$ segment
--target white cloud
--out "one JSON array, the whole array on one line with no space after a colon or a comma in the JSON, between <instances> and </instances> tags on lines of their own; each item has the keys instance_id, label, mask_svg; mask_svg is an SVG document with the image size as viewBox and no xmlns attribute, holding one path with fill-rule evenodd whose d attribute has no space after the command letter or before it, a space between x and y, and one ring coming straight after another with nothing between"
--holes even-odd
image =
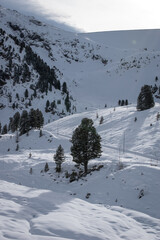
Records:
<instances>
[{"instance_id":1,"label":"white cloud","mask_svg":"<svg viewBox=\"0 0 160 240\"><path fill-rule=\"evenodd\" d=\"M153 28L160 28L160 15L159 17L160 1L158 0L44 0L28 0L27 2L22 0L0 0L0 2L7 4L7 2L14 3L15 8L19 6L19 9L23 10L24 6L26 7L26 11L34 13L37 15L42 15L47 19L58 21L59 23L63 23L76 28L82 29L85 31L95 31L118 30L130 29Z\"/></svg>"}]
</instances>

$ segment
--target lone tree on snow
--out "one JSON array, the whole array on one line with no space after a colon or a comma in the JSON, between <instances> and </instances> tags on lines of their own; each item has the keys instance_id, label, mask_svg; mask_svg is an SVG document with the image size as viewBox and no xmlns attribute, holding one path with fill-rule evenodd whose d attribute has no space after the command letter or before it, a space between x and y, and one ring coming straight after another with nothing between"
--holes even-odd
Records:
<instances>
[{"instance_id":1,"label":"lone tree on snow","mask_svg":"<svg viewBox=\"0 0 160 240\"><path fill-rule=\"evenodd\" d=\"M101 138L99 134L96 131L95 126L94 128L92 119L84 118L83 120L82 118L81 124L77 127L73 133L72 137L71 142L73 144L71 147L71 154L73 157L73 161L84 166L84 172L87 173L88 169L88 161L95 158L99 158L101 155Z\"/></svg>"},{"instance_id":2,"label":"lone tree on snow","mask_svg":"<svg viewBox=\"0 0 160 240\"><path fill-rule=\"evenodd\" d=\"M56 151L56 154L54 156L54 160L56 164L56 172L61 172L61 166L65 159L64 154L64 150L61 145L59 145Z\"/></svg>"},{"instance_id":3,"label":"lone tree on snow","mask_svg":"<svg viewBox=\"0 0 160 240\"><path fill-rule=\"evenodd\" d=\"M153 107L154 107L155 103L154 104L154 99L152 94L151 87L148 85L144 85L141 89L141 91L138 97L137 102L137 110L143 111L144 110L149 109Z\"/></svg>"}]
</instances>

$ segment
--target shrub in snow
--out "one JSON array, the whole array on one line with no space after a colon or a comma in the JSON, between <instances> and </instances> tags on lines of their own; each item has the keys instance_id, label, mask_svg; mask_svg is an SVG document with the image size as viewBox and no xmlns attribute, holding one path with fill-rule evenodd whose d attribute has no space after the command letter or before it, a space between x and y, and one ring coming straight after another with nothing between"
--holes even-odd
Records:
<instances>
[{"instance_id":1,"label":"shrub in snow","mask_svg":"<svg viewBox=\"0 0 160 240\"><path fill-rule=\"evenodd\" d=\"M87 193L86 195L86 199L88 199L91 195L91 193Z\"/></svg>"},{"instance_id":2,"label":"shrub in snow","mask_svg":"<svg viewBox=\"0 0 160 240\"><path fill-rule=\"evenodd\" d=\"M77 172L73 171L70 176L70 183L76 180L78 180Z\"/></svg>"},{"instance_id":3,"label":"shrub in snow","mask_svg":"<svg viewBox=\"0 0 160 240\"><path fill-rule=\"evenodd\" d=\"M120 170L124 169L125 166L124 166L123 162L119 161L119 163L117 165L118 170Z\"/></svg>"},{"instance_id":4,"label":"shrub in snow","mask_svg":"<svg viewBox=\"0 0 160 240\"><path fill-rule=\"evenodd\" d=\"M138 199L139 197L139 199L143 197L144 195L144 190L142 188L139 193Z\"/></svg>"}]
</instances>

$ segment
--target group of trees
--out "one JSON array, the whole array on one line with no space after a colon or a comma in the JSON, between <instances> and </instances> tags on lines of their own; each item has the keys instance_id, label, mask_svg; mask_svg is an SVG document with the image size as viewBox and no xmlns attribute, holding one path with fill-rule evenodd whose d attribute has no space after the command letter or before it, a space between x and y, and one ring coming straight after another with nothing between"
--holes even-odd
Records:
<instances>
[{"instance_id":1,"label":"group of trees","mask_svg":"<svg viewBox=\"0 0 160 240\"><path fill-rule=\"evenodd\" d=\"M26 46L25 49L26 52L25 59L28 65L30 65L32 64L35 70L38 72L39 76L39 77L36 88L37 87L42 92L47 92L48 90L52 91L52 87L53 85L55 89L59 89L60 91L61 86L60 82L56 77L55 71L52 67L52 70L37 54L33 52L32 48L30 46Z\"/></svg>"},{"instance_id":2,"label":"group of trees","mask_svg":"<svg viewBox=\"0 0 160 240\"><path fill-rule=\"evenodd\" d=\"M83 165L84 167L84 173L88 173L88 164L89 160L100 157L102 152L101 149L101 138L99 134L96 131L95 126L94 128L92 119L91 119L86 118L82 119L81 123L74 131L71 140L72 145L71 148L71 154L73 158L73 161L78 165ZM148 109L154 106L154 99L152 94L151 87L145 84L142 88L137 100L137 110L143 110ZM54 156L54 159L56 164L56 168L57 172L61 172L61 165L64 161L64 151L61 145L60 144ZM125 105L128 105L128 100L124 101L123 99ZM119 101L119 105L122 105L121 101Z\"/></svg>"},{"instance_id":3,"label":"group of trees","mask_svg":"<svg viewBox=\"0 0 160 240\"><path fill-rule=\"evenodd\" d=\"M88 164L89 160L100 157L102 152L101 149L101 138L99 134L97 133L95 127L94 128L93 123L92 119L91 119L86 118L82 119L81 124L77 127L73 133L71 140L72 145L71 148L71 154L73 158L73 161L78 165L83 165L84 167L84 173L87 174L88 170ZM61 165L64 161L65 159L64 154L64 150L60 144L57 149L56 153L54 156L54 160L56 164L56 170L57 172L61 172Z\"/></svg>"},{"instance_id":4,"label":"group of trees","mask_svg":"<svg viewBox=\"0 0 160 240\"><path fill-rule=\"evenodd\" d=\"M119 100L118 103L119 106L123 106L128 105L128 100L127 99L125 100Z\"/></svg>"},{"instance_id":5,"label":"group of trees","mask_svg":"<svg viewBox=\"0 0 160 240\"><path fill-rule=\"evenodd\" d=\"M30 87L35 93L29 95L27 88L25 94L25 99L21 97L16 99L22 102L26 99L25 106L31 106L32 104L33 97L37 97L37 92L46 93L55 89L60 90L63 96L64 104L67 112L71 112L71 97L66 82L60 82L57 77L56 72L56 67L52 67L47 64L32 48L32 47L28 45L23 36L23 31L18 25L8 22L8 25L15 31L19 34L15 36L10 34L6 35L5 31L0 28L0 34L4 36L0 41L0 43L2 50L0 54L6 61L6 68L0 70L0 86L5 85L7 80L12 79L14 85L27 82L33 82ZM54 113L54 100L49 107L50 108L46 108L46 112L50 112ZM45 41L41 37L33 33L33 39L29 34L29 38L36 40ZM13 102L13 109L18 108L20 104L17 102ZM5 43L9 38L12 44L7 42L7 46ZM12 101L12 95L9 99L10 104ZM35 79L35 82L32 80Z\"/></svg>"},{"instance_id":6,"label":"group of trees","mask_svg":"<svg viewBox=\"0 0 160 240\"><path fill-rule=\"evenodd\" d=\"M39 129L43 126L44 122L44 120L42 112L38 109L34 110L35 109L31 109L29 113L25 110L22 111L21 116L19 112L16 112L12 118L10 118L10 120L8 130L12 130L10 131L15 132L17 130L19 130L20 135L22 135L29 132L32 128L36 128Z\"/></svg>"}]
</instances>

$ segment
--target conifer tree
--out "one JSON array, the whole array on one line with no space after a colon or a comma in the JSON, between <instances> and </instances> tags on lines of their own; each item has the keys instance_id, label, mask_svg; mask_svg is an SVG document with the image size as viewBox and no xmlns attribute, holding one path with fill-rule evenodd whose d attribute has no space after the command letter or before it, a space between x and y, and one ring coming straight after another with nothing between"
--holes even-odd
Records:
<instances>
[{"instance_id":1,"label":"conifer tree","mask_svg":"<svg viewBox=\"0 0 160 240\"><path fill-rule=\"evenodd\" d=\"M125 103L123 99L121 102L121 106L124 106Z\"/></svg>"},{"instance_id":2,"label":"conifer tree","mask_svg":"<svg viewBox=\"0 0 160 240\"><path fill-rule=\"evenodd\" d=\"M64 150L61 145L59 145L56 151L56 154L54 156L54 160L56 164L56 170L57 172L61 172L61 166L65 159L64 154Z\"/></svg>"},{"instance_id":3,"label":"conifer tree","mask_svg":"<svg viewBox=\"0 0 160 240\"><path fill-rule=\"evenodd\" d=\"M88 169L88 161L95 158L99 158L101 155L101 138L99 134L96 131L95 126L94 128L92 119L84 118L83 120L82 118L81 124L77 127L73 133L71 141L72 144L71 149L71 154L73 157L73 161L77 163L78 164L82 164L84 167L84 172L87 173Z\"/></svg>"},{"instance_id":4,"label":"conifer tree","mask_svg":"<svg viewBox=\"0 0 160 240\"><path fill-rule=\"evenodd\" d=\"M34 109L32 107L29 113L29 119L31 128L35 128L36 126L36 113Z\"/></svg>"},{"instance_id":5,"label":"conifer tree","mask_svg":"<svg viewBox=\"0 0 160 240\"><path fill-rule=\"evenodd\" d=\"M36 111L36 128L40 129L43 125L44 123L44 118L42 113L38 108Z\"/></svg>"},{"instance_id":6,"label":"conifer tree","mask_svg":"<svg viewBox=\"0 0 160 240\"><path fill-rule=\"evenodd\" d=\"M20 113L18 112L16 112L13 117L13 118L11 126L11 131L14 132L18 129L20 122Z\"/></svg>"},{"instance_id":7,"label":"conifer tree","mask_svg":"<svg viewBox=\"0 0 160 240\"><path fill-rule=\"evenodd\" d=\"M28 90L26 89L24 94L25 98L28 98L29 94L28 95Z\"/></svg>"},{"instance_id":8,"label":"conifer tree","mask_svg":"<svg viewBox=\"0 0 160 240\"><path fill-rule=\"evenodd\" d=\"M30 129L30 123L28 114L29 113L25 110L24 109L21 115L20 124L20 135L22 135L26 133L28 133L28 132Z\"/></svg>"},{"instance_id":9,"label":"conifer tree","mask_svg":"<svg viewBox=\"0 0 160 240\"><path fill-rule=\"evenodd\" d=\"M7 128L7 124L5 124L2 129L2 134L7 134L8 129Z\"/></svg>"},{"instance_id":10,"label":"conifer tree","mask_svg":"<svg viewBox=\"0 0 160 240\"><path fill-rule=\"evenodd\" d=\"M128 99L125 100L125 105L128 105Z\"/></svg>"},{"instance_id":11,"label":"conifer tree","mask_svg":"<svg viewBox=\"0 0 160 240\"><path fill-rule=\"evenodd\" d=\"M47 164L46 162L44 169L45 172L48 172L49 170L48 162Z\"/></svg>"},{"instance_id":12,"label":"conifer tree","mask_svg":"<svg viewBox=\"0 0 160 240\"><path fill-rule=\"evenodd\" d=\"M137 102L137 110L141 110L140 111L152 108L155 105L154 100L151 89L152 88L148 85L144 85L141 89L141 91L138 97Z\"/></svg>"},{"instance_id":13,"label":"conifer tree","mask_svg":"<svg viewBox=\"0 0 160 240\"><path fill-rule=\"evenodd\" d=\"M48 109L50 105L49 99L48 101L47 99L46 104L45 111L48 112L49 110Z\"/></svg>"},{"instance_id":14,"label":"conifer tree","mask_svg":"<svg viewBox=\"0 0 160 240\"><path fill-rule=\"evenodd\" d=\"M65 99L65 104L67 112L69 112L70 111L71 103L69 99L69 93L67 93L67 95Z\"/></svg>"},{"instance_id":15,"label":"conifer tree","mask_svg":"<svg viewBox=\"0 0 160 240\"><path fill-rule=\"evenodd\" d=\"M62 87L62 93L66 93L67 95L68 89L67 91L67 86L66 82L63 82Z\"/></svg>"},{"instance_id":16,"label":"conifer tree","mask_svg":"<svg viewBox=\"0 0 160 240\"><path fill-rule=\"evenodd\" d=\"M121 100L119 100L118 103L119 106L121 106Z\"/></svg>"}]
</instances>

